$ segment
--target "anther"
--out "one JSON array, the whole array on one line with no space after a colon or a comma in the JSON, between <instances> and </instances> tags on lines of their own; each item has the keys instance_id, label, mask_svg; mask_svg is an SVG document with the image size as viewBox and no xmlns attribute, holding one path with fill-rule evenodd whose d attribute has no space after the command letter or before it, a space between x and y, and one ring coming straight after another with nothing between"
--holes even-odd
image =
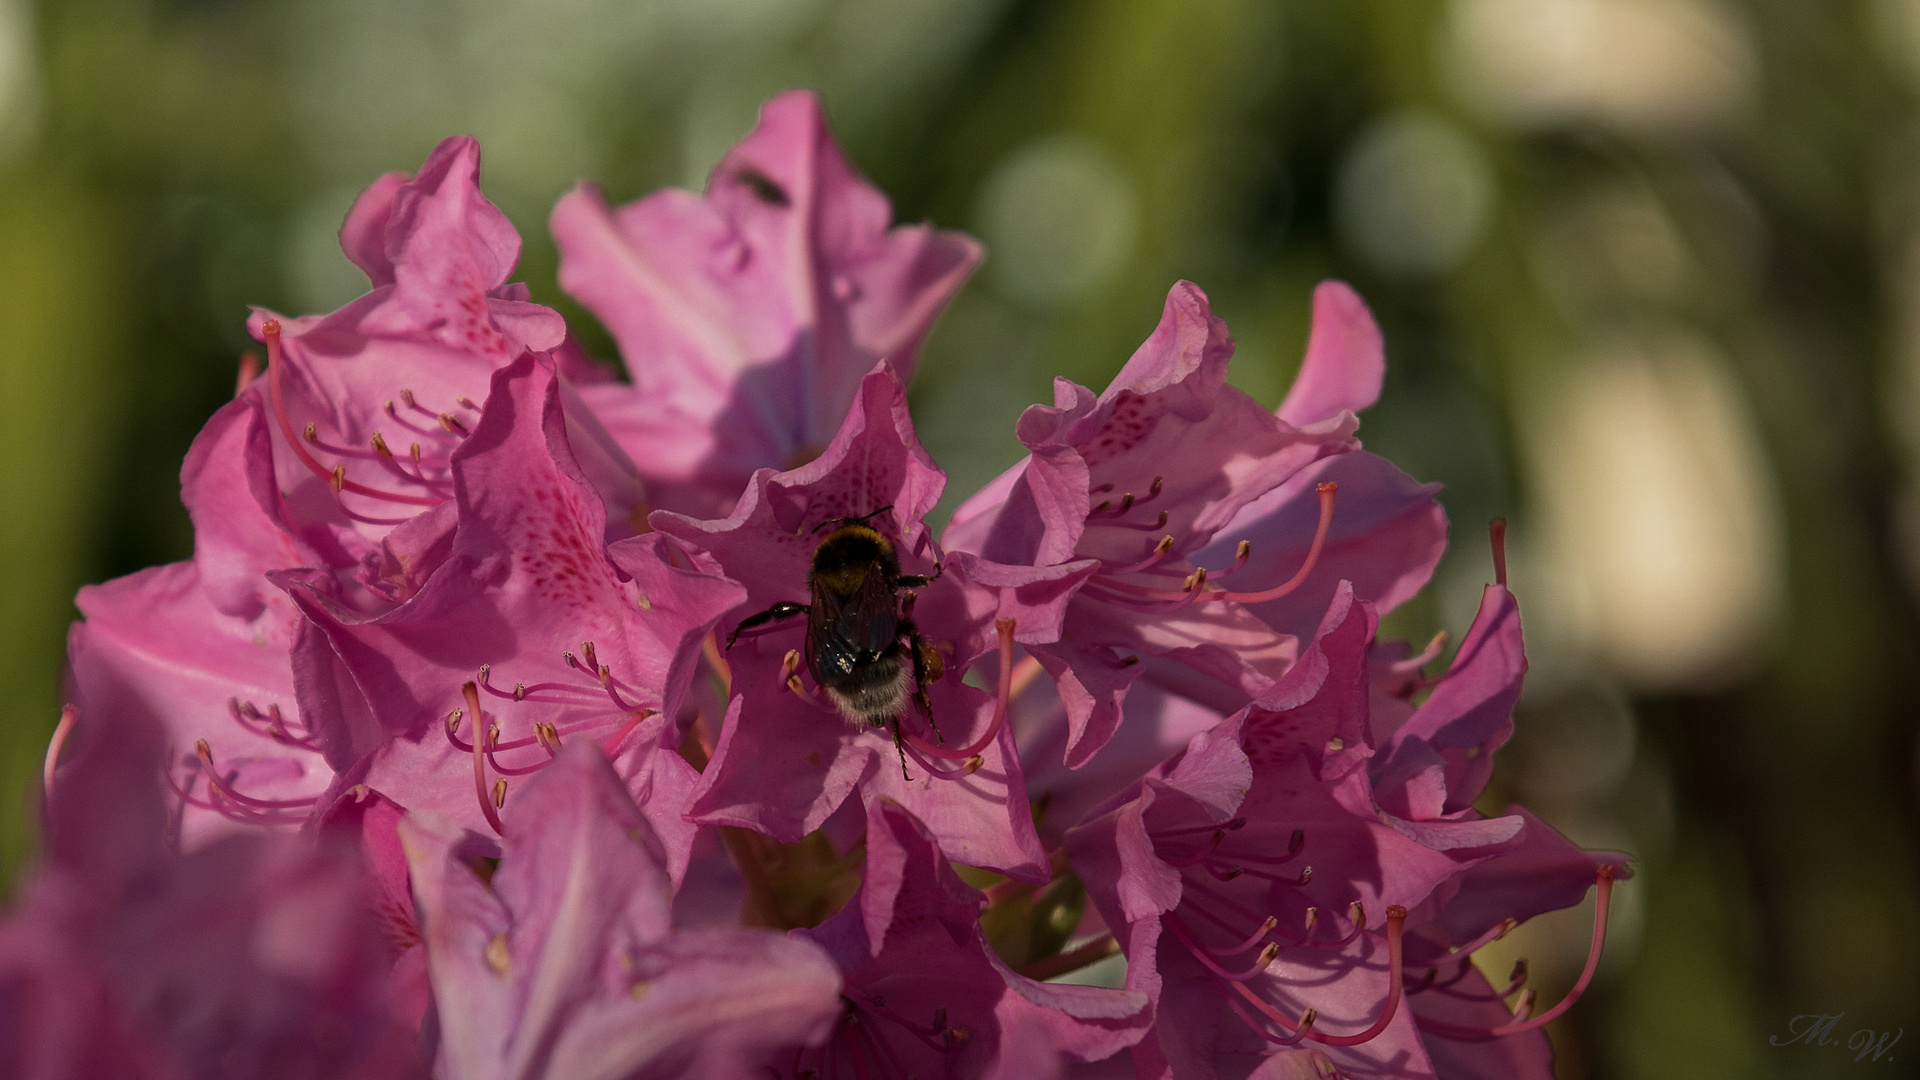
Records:
<instances>
[{"instance_id":1,"label":"anther","mask_svg":"<svg viewBox=\"0 0 1920 1080\"><path fill-rule=\"evenodd\" d=\"M365 783L355 785L348 790L356 803L364 802L371 794L371 790Z\"/></svg>"},{"instance_id":2,"label":"anther","mask_svg":"<svg viewBox=\"0 0 1920 1080\"><path fill-rule=\"evenodd\" d=\"M1165 526L1171 517L1168 512L1164 510L1159 514L1154 527L1161 528Z\"/></svg>"},{"instance_id":3,"label":"anther","mask_svg":"<svg viewBox=\"0 0 1920 1080\"><path fill-rule=\"evenodd\" d=\"M491 793L492 802L496 809L503 808L507 791L507 782L505 778L496 778Z\"/></svg>"},{"instance_id":4,"label":"anther","mask_svg":"<svg viewBox=\"0 0 1920 1080\"><path fill-rule=\"evenodd\" d=\"M442 428L450 433L464 436L468 434L466 427L455 417L447 413L440 413L437 419Z\"/></svg>"},{"instance_id":5,"label":"anther","mask_svg":"<svg viewBox=\"0 0 1920 1080\"><path fill-rule=\"evenodd\" d=\"M486 733L486 746L488 750L496 749L498 745L500 729L496 723L488 726Z\"/></svg>"},{"instance_id":6,"label":"anther","mask_svg":"<svg viewBox=\"0 0 1920 1080\"><path fill-rule=\"evenodd\" d=\"M1158 556L1163 556L1173 549L1175 542L1175 538L1169 534L1163 536L1153 549L1153 553Z\"/></svg>"},{"instance_id":7,"label":"anther","mask_svg":"<svg viewBox=\"0 0 1920 1080\"><path fill-rule=\"evenodd\" d=\"M1135 501L1135 496L1130 492L1124 494L1120 502L1118 509L1118 513L1125 513L1131 508Z\"/></svg>"},{"instance_id":8,"label":"anther","mask_svg":"<svg viewBox=\"0 0 1920 1080\"><path fill-rule=\"evenodd\" d=\"M1110 500L1104 500L1094 507L1091 512L1093 514L1100 514L1105 512L1111 508L1112 504Z\"/></svg>"},{"instance_id":9,"label":"anther","mask_svg":"<svg viewBox=\"0 0 1920 1080\"><path fill-rule=\"evenodd\" d=\"M516 682L513 694L514 701L521 701L525 700L527 693L527 686L522 682Z\"/></svg>"},{"instance_id":10,"label":"anther","mask_svg":"<svg viewBox=\"0 0 1920 1080\"><path fill-rule=\"evenodd\" d=\"M1319 916L1317 907L1311 906L1306 909L1303 930L1303 936L1311 938L1316 928Z\"/></svg>"},{"instance_id":11,"label":"anther","mask_svg":"<svg viewBox=\"0 0 1920 1080\"><path fill-rule=\"evenodd\" d=\"M780 674L780 680L783 684L795 676L801 662L801 654L796 650L789 650L783 658Z\"/></svg>"},{"instance_id":12,"label":"anther","mask_svg":"<svg viewBox=\"0 0 1920 1080\"><path fill-rule=\"evenodd\" d=\"M1299 886L1304 886L1310 883L1314 872L1312 866L1309 865L1304 867L1294 883Z\"/></svg>"},{"instance_id":13,"label":"anther","mask_svg":"<svg viewBox=\"0 0 1920 1080\"><path fill-rule=\"evenodd\" d=\"M1164 481L1163 477L1156 476L1150 486L1149 493L1149 497L1154 497L1161 493L1163 487Z\"/></svg>"},{"instance_id":14,"label":"anther","mask_svg":"<svg viewBox=\"0 0 1920 1080\"><path fill-rule=\"evenodd\" d=\"M1519 998L1514 1005L1512 1014L1515 1021L1524 1021L1530 1018L1537 999L1536 993L1533 989L1529 988L1522 991Z\"/></svg>"},{"instance_id":15,"label":"anther","mask_svg":"<svg viewBox=\"0 0 1920 1080\"><path fill-rule=\"evenodd\" d=\"M336 494L342 491L345 485L346 479L345 466L336 464L332 470L330 484L332 489Z\"/></svg>"},{"instance_id":16,"label":"anther","mask_svg":"<svg viewBox=\"0 0 1920 1080\"><path fill-rule=\"evenodd\" d=\"M1306 836L1304 829L1296 828L1291 836L1288 851L1288 858L1296 855L1302 850ZM1243 825L1245 819L1238 819Z\"/></svg>"},{"instance_id":17,"label":"anther","mask_svg":"<svg viewBox=\"0 0 1920 1080\"><path fill-rule=\"evenodd\" d=\"M380 432L376 431L372 434L370 441L372 448L381 458L389 458L393 456L391 450Z\"/></svg>"},{"instance_id":18,"label":"anther","mask_svg":"<svg viewBox=\"0 0 1920 1080\"><path fill-rule=\"evenodd\" d=\"M446 721L446 728L449 735L457 733L461 723L464 712L462 708L456 708L448 714Z\"/></svg>"},{"instance_id":19,"label":"anther","mask_svg":"<svg viewBox=\"0 0 1920 1080\"><path fill-rule=\"evenodd\" d=\"M1251 550L1251 540L1242 539L1238 544L1236 548L1235 565L1243 564L1249 559Z\"/></svg>"},{"instance_id":20,"label":"anther","mask_svg":"<svg viewBox=\"0 0 1920 1080\"><path fill-rule=\"evenodd\" d=\"M495 974L503 976L508 973L510 965L510 954L505 933L495 935L490 941L484 953L484 958L487 965Z\"/></svg>"},{"instance_id":21,"label":"anther","mask_svg":"<svg viewBox=\"0 0 1920 1080\"><path fill-rule=\"evenodd\" d=\"M303 433L306 440L310 443L318 443L317 430L317 426L315 422L310 422L305 425Z\"/></svg>"},{"instance_id":22,"label":"anther","mask_svg":"<svg viewBox=\"0 0 1920 1080\"><path fill-rule=\"evenodd\" d=\"M463 395L456 398L456 403L464 408L475 411L479 411L479 407L473 403L471 399Z\"/></svg>"},{"instance_id":23,"label":"anther","mask_svg":"<svg viewBox=\"0 0 1920 1080\"><path fill-rule=\"evenodd\" d=\"M415 399L411 390L403 387L399 392L400 399L410 408L417 407Z\"/></svg>"},{"instance_id":24,"label":"anther","mask_svg":"<svg viewBox=\"0 0 1920 1080\"><path fill-rule=\"evenodd\" d=\"M413 463L417 466L421 463L422 457L422 453L420 445L416 442L411 442L409 448L409 455Z\"/></svg>"},{"instance_id":25,"label":"anther","mask_svg":"<svg viewBox=\"0 0 1920 1080\"><path fill-rule=\"evenodd\" d=\"M1369 922L1363 905L1360 901L1355 901L1350 905L1349 914L1350 921L1356 929L1364 930Z\"/></svg>"}]
</instances>

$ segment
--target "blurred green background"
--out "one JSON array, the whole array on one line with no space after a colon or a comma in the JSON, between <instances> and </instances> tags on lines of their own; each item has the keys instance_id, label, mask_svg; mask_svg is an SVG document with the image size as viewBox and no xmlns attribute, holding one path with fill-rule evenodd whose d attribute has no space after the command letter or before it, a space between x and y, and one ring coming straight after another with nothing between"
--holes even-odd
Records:
<instances>
[{"instance_id":1,"label":"blurred green background","mask_svg":"<svg viewBox=\"0 0 1920 1080\"><path fill-rule=\"evenodd\" d=\"M333 238L354 193L381 171L413 168L440 136L473 131L486 146L486 187L526 238L520 275L606 358L609 339L556 289L547 210L581 176L623 202L667 183L696 186L770 93L799 84L820 89L852 159L893 197L899 216L973 230L991 255L929 341L913 402L926 443L953 474L952 503L1019 456L1010 424L1058 373L1101 387L1156 321L1166 288L1181 276L1205 286L1239 342L1238 385L1275 404L1298 366L1312 284L1332 274L1357 285L1387 331L1388 389L1361 434L1417 477L1444 482L1456 543L1429 593L1388 624L1413 639L1464 630L1487 569L1485 521L1506 514L1534 669L1495 795L1522 800L1579 841L1638 854L1597 989L1554 1030L1564 1077L1920 1076L1920 1044L1857 1065L1846 1047L1770 1046L1797 1014L1843 1012L1836 1035L1920 1026L1916 685L1920 673L1920 2L1778 0L477 0L0 0L0 686L0 849L9 873L28 856L41 752L58 710L63 636L75 587L190 553L176 469L201 421L231 394L247 305L328 311L365 287ZM1500 948L1530 954L1547 1003L1579 968L1588 915L1575 911L1531 925Z\"/></svg>"}]
</instances>

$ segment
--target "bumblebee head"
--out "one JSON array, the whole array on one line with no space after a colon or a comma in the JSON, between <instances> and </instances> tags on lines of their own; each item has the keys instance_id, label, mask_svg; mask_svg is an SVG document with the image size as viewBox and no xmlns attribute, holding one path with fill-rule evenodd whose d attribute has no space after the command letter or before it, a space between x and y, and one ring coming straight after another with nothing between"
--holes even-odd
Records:
<instances>
[{"instance_id":1,"label":"bumblebee head","mask_svg":"<svg viewBox=\"0 0 1920 1080\"><path fill-rule=\"evenodd\" d=\"M889 580L898 577L898 560L892 543L877 531L863 524L846 524L835 529L816 547L811 566L811 577L814 585L840 595L850 595L860 590L870 574L879 574Z\"/></svg>"}]
</instances>

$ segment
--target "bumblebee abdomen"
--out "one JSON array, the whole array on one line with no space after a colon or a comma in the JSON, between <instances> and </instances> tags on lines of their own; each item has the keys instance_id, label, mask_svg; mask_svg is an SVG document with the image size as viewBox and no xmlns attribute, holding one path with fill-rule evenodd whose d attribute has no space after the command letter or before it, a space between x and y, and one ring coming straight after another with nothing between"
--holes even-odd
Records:
<instances>
[{"instance_id":1,"label":"bumblebee abdomen","mask_svg":"<svg viewBox=\"0 0 1920 1080\"><path fill-rule=\"evenodd\" d=\"M821 682L821 686L842 714L852 723L873 726L884 726L905 711L909 698L909 685L905 669L898 654L889 653L854 665L853 670Z\"/></svg>"}]
</instances>

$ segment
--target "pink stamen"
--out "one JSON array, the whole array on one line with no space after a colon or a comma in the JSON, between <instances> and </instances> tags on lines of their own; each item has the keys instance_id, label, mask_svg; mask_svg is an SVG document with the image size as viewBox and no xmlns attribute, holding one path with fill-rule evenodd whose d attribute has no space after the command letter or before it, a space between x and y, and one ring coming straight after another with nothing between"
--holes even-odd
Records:
<instances>
[{"instance_id":1,"label":"pink stamen","mask_svg":"<svg viewBox=\"0 0 1920 1080\"><path fill-rule=\"evenodd\" d=\"M1155 545L1144 559L1137 563L1123 567L1105 569L1105 573L1115 575L1125 575L1147 571L1157 565L1166 558L1176 544L1173 536L1167 534Z\"/></svg>"},{"instance_id":2,"label":"pink stamen","mask_svg":"<svg viewBox=\"0 0 1920 1080\"><path fill-rule=\"evenodd\" d=\"M213 762L209 745L204 739L195 742L195 752L211 789L217 792L222 796L251 809L264 810L287 810L311 807L317 800L317 796L291 800L262 800L243 795L220 778Z\"/></svg>"},{"instance_id":3,"label":"pink stamen","mask_svg":"<svg viewBox=\"0 0 1920 1080\"><path fill-rule=\"evenodd\" d=\"M1163 917L1163 922L1170 932L1185 945L1194 958L1215 975L1234 983L1241 983L1262 976L1278 955L1280 946L1276 943L1268 943L1255 958L1250 967L1237 972L1228 969L1215 960L1212 953L1174 913L1170 912Z\"/></svg>"},{"instance_id":4,"label":"pink stamen","mask_svg":"<svg viewBox=\"0 0 1920 1080\"><path fill-rule=\"evenodd\" d=\"M1351 1046L1364 1044L1383 1033L1396 1015L1402 995L1402 939L1407 909L1395 904L1388 909L1387 942L1389 951L1388 994L1379 1017L1366 1030L1346 1036L1334 1036L1311 1030L1278 1012L1243 982L1229 982L1230 987L1251 1005L1289 1031L1306 1030L1306 1038L1324 1045Z\"/></svg>"},{"instance_id":5,"label":"pink stamen","mask_svg":"<svg viewBox=\"0 0 1920 1080\"><path fill-rule=\"evenodd\" d=\"M1604 945L1612 885L1619 868L1610 864L1598 868L1594 928L1587 963L1575 985L1556 1006L1541 1015L1490 1028L1472 1028L1417 1016L1416 1021L1422 1029L1444 1037L1465 1041L1481 1041L1532 1030L1545 1025L1565 1013L1584 992L1596 971Z\"/></svg>"},{"instance_id":6,"label":"pink stamen","mask_svg":"<svg viewBox=\"0 0 1920 1080\"><path fill-rule=\"evenodd\" d=\"M284 402L281 373L285 365L281 343L281 328L278 320L267 320L262 327L268 350L268 366L267 373L271 406L284 437L298 459L317 476L330 481L337 491L350 491L356 494L388 501L428 507L440 505L444 498L388 492L353 481L322 465L306 448L294 430Z\"/></svg>"},{"instance_id":7,"label":"pink stamen","mask_svg":"<svg viewBox=\"0 0 1920 1080\"><path fill-rule=\"evenodd\" d=\"M940 759L963 761L979 754L994 743L1004 726L1008 715L1014 669L1013 654L1015 620L1011 618L996 619L996 628L999 640L1000 670L993 718L985 734L970 746L957 749L949 749L932 745L914 733L906 733L902 743L910 743L926 754Z\"/></svg>"},{"instance_id":8,"label":"pink stamen","mask_svg":"<svg viewBox=\"0 0 1920 1080\"><path fill-rule=\"evenodd\" d=\"M1235 997L1229 996L1225 1000L1238 1017L1269 1043L1281 1046L1293 1046L1304 1040L1310 1032L1317 1018L1317 1012L1310 1008L1304 1010L1292 1034L1281 1036L1272 1035L1265 1022L1249 1014Z\"/></svg>"},{"instance_id":9,"label":"pink stamen","mask_svg":"<svg viewBox=\"0 0 1920 1080\"><path fill-rule=\"evenodd\" d=\"M485 732L482 726L484 722L476 684L470 681L463 684L462 691L469 713L473 718L475 731L479 733L473 742L472 755L475 790L484 818L496 833L504 835L504 831L486 782ZM447 737L454 738L450 726Z\"/></svg>"},{"instance_id":10,"label":"pink stamen","mask_svg":"<svg viewBox=\"0 0 1920 1080\"><path fill-rule=\"evenodd\" d=\"M43 792L46 797L51 798L54 788L55 773L60 753L77 720L78 712L77 706L69 704L62 707L60 718L52 735L46 753L43 766Z\"/></svg>"},{"instance_id":11,"label":"pink stamen","mask_svg":"<svg viewBox=\"0 0 1920 1080\"><path fill-rule=\"evenodd\" d=\"M1290 579L1270 589L1252 592L1240 592L1206 589L1202 568L1196 571L1188 588L1180 591L1144 587L1103 575L1097 579L1102 586L1143 599L1174 601L1176 607L1195 601L1229 601L1246 604L1260 603L1286 596L1303 584L1316 566L1329 533L1338 484L1329 480L1318 485L1320 514L1314 537L1303 563Z\"/></svg>"},{"instance_id":12,"label":"pink stamen","mask_svg":"<svg viewBox=\"0 0 1920 1080\"><path fill-rule=\"evenodd\" d=\"M602 749L610 757L615 756L616 750L633 730L646 719L658 714L657 710L649 709L641 709L632 713L620 728L602 742Z\"/></svg>"},{"instance_id":13,"label":"pink stamen","mask_svg":"<svg viewBox=\"0 0 1920 1080\"><path fill-rule=\"evenodd\" d=\"M1420 653L1389 665L1389 670L1392 674L1401 675L1418 672L1438 657L1444 649L1449 639L1448 633L1443 630L1434 635L1425 649Z\"/></svg>"}]
</instances>

